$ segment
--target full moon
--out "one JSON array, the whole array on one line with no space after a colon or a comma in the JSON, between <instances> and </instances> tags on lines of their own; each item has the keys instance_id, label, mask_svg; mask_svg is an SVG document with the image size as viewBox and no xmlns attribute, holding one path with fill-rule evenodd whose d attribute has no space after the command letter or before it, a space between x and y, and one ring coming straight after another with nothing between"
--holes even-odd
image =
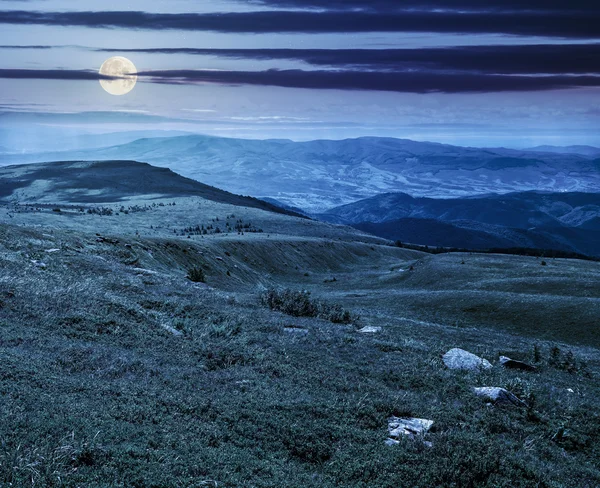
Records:
<instances>
[{"instance_id":1,"label":"full moon","mask_svg":"<svg viewBox=\"0 0 600 488\"><path fill-rule=\"evenodd\" d=\"M114 77L116 79L101 79L100 84L105 91L112 95L124 95L130 92L135 86L137 79L137 71L135 66L128 58L118 56L107 59L101 66L99 74Z\"/></svg>"}]
</instances>

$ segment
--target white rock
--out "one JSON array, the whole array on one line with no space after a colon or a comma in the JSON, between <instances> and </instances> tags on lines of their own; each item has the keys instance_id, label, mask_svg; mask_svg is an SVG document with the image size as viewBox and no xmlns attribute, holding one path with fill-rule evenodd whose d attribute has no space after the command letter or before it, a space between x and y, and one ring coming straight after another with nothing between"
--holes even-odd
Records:
<instances>
[{"instance_id":1,"label":"white rock","mask_svg":"<svg viewBox=\"0 0 600 488\"><path fill-rule=\"evenodd\" d=\"M475 394L479 397L496 405L501 404L519 406L526 406L525 402L517 398L514 394L503 388L497 387L481 387L473 389Z\"/></svg>"},{"instance_id":2,"label":"white rock","mask_svg":"<svg viewBox=\"0 0 600 488\"><path fill-rule=\"evenodd\" d=\"M366 326L361 329L357 332L370 334L373 333L377 333L381 331L382 329L381 327L367 326Z\"/></svg>"},{"instance_id":3,"label":"white rock","mask_svg":"<svg viewBox=\"0 0 600 488\"><path fill-rule=\"evenodd\" d=\"M404 435L412 437L416 435L423 435L429 431L434 422L431 420L415 418L405 418L391 417L388 421L388 429L390 437L394 438L398 438Z\"/></svg>"},{"instance_id":4,"label":"white rock","mask_svg":"<svg viewBox=\"0 0 600 488\"><path fill-rule=\"evenodd\" d=\"M184 334L180 331L166 324L161 324L161 328L162 327L173 335L178 337L183 335Z\"/></svg>"},{"instance_id":5,"label":"white rock","mask_svg":"<svg viewBox=\"0 0 600 488\"><path fill-rule=\"evenodd\" d=\"M460 348L455 348L448 351L443 357L444 364L450 369L457 370L463 370L474 371L492 368L492 364L488 361Z\"/></svg>"},{"instance_id":6,"label":"white rock","mask_svg":"<svg viewBox=\"0 0 600 488\"><path fill-rule=\"evenodd\" d=\"M41 269L46 269L47 267L47 265L43 262L35 260L30 261L37 267Z\"/></svg>"},{"instance_id":7,"label":"white rock","mask_svg":"<svg viewBox=\"0 0 600 488\"><path fill-rule=\"evenodd\" d=\"M53 253L61 251L59 250L61 249L52 248L54 249L49 249L44 252L50 253Z\"/></svg>"},{"instance_id":8,"label":"white rock","mask_svg":"<svg viewBox=\"0 0 600 488\"><path fill-rule=\"evenodd\" d=\"M390 437L384 442L389 446L394 446L400 443L398 439L404 436L414 440L418 438L422 440L424 445L428 447L432 447L432 443L422 439L425 434L429 431L434 422L426 419L412 418L404 418L392 417L388 419L388 432Z\"/></svg>"},{"instance_id":9,"label":"white rock","mask_svg":"<svg viewBox=\"0 0 600 488\"><path fill-rule=\"evenodd\" d=\"M134 271L138 273L143 274L157 275L160 274L156 272L156 271L144 269L145 268L132 268L132 271Z\"/></svg>"}]
</instances>

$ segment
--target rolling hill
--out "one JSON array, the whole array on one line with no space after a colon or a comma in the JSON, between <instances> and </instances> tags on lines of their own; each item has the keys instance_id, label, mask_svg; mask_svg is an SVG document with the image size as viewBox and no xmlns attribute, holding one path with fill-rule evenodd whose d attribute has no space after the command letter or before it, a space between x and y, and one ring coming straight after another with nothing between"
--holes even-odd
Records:
<instances>
[{"instance_id":1,"label":"rolling hill","mask_svg":"<svg viewBox=\"0 0 600 488\"><path fill-rule=\"evenodd\" d=\"M299 215L269 203L250 197L244 197L232 194L179 175L167 168L158 168L145 163L130 161L66 161L60 162L0 167L0 201L11 202L35 202L96 203L117 202L139 196L154 198L193 196L221 203L256 208L282 214Z\"/></svg>"}]
</instances>

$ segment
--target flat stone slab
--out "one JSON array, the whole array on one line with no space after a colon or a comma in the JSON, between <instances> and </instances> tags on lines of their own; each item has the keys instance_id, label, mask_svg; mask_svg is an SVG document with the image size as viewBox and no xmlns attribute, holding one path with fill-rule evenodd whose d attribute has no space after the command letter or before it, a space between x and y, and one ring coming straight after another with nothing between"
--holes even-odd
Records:
<instances>
[{"instance_id":1,"label":"flat stone slab","mask_svg":"<svg viewBox=\"0 0 600 488\"><path fill-rule=\"evenodd\" d=\"M460 348L453 348L443 355L443 361L447 368L454 370L475 371L493 368L490 362Z\"/></svg>"},{"instance_id":2,"label":"flat stone slab","mask_svg":"<svg viewBox=\"0 0 600 488\"><path fill-rule=\"evenodd\" d=\"M522 407L528 405L514 395L514 394L503 388L497 387L480 387L473 389L475 394L479 397L496 405L510 405Z\"/></svg>"},{"instance_id":3,"label":"flat stone slab","mask_svg":"<svg viewBox=\"0 0 600 488\"><path fill-rule=\"evenodd\" d=\"M500 356L499 360L499 364L503 366L510 369L516 369L526 371L536 371L537 369L536 367L527 363L509 358L505 356Z\"/></svg>"},{"instance_id":4,"label":"flat stone slab","mask_svg":"<svg viewBox=\"0 0 600 488\"><path fill-rule=\"evenodd\" d=\"M430 430L434 422L432 420L415 418L405 418L391 417L388 421L388 431L391 438L398 438L404 435L408 436L423 435Z\"/></svg>"},{"instance_id":5,"label":"flat stone slab","mask_svg":"<svg viewBox=\"0 0 600 488\"><path fill-rule=\"evenodd\" d=\"M385 441L387 445L392 446L401 443L397 440L404 436L406 436L411 439L422 438L431 428L434 422L432 420L415 418L406 418L390 417L388 420L388 432L390 437ZM422 441L426 446L431 447L431 443L427 441Z\"/></svg>"},{"instance_id":6,"label":"flat stone slab","mask_svg":"<svg viewBox=\"0 0 600 488\"><path fill-rule=\"evenodd\" d=\"M183 332L182 332L178 330L173 327L166 324L161 324L161 327L173 335L177 337L179 337L183 335Z\"/></svg>"},{"instance_id":7,"label":"flat stone slab","mask_svg":"<svg viewBox=\"0 0 600 488\"><path fill-rule=\"evenodd\" d=\"M366 326L364 327L358 331L359 333L368 334L378 333L381 332L382 328L380 327L368 326Z\"/></svg>"}]
</instances>

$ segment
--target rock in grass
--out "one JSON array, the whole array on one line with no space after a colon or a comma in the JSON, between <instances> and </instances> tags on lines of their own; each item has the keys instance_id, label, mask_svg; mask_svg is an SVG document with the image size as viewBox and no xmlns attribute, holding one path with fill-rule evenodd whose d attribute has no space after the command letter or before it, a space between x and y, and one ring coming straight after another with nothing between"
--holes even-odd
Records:
<instances>
[{"instance_id":1,"label":"rock in grass","mask_svg":"<svg viewBox=\"0 0 600 488\"><path fill-rule=\"evenodd\" d=\"M386 442L387 445L395 445L399 444L398 439L404 436L414 439L418 437L422 438L431 428L434 422L431 420L415 418L404 418L392 417L388 419L388 426L389 438ZM424 443L430 447L431 443L423 441Z\"/></svg>"},{"instance_id":2,"label":"rock in grass","mask_svg":"<svg viewBox=\"0 0 600 488\"><path fill-rule=\"evenodd\" d=\"M166 324L161 324L161 327L173 335L177 337L184 335L182 334L184 333L178 330L173 327Z\"/></svg>"},{"instance_id":3,"label":"rock in grass","mask_svg":"<svg viewBox=\"0 0 600 488\"><path fill-rule=\"evenodd\" d=\"M497 387L481 387L477 388L474 388L474 393L479 397L496 405L510 405L524 407L522 406L527 406L523 401L517 398L514 394L503 388Z\"/></svg>"},{"instance_id":4,"label":"rock in grass","mask_svg":"<svg viewBox=\"0 0 600 488\"><path fill-rule=\"evenodd\" d=\"M309 333L308 329L296 326L285 326L283 330L288 333L293 334L305 335Z\"/></svg>"},{"instance_id":5,"label":"rock in grass","mask_svg":"<svg viewBox=\"0 0 600 488\"><path fill-rule=\"evenodd\" d=\"M499 364L507 368L512 369L517 369L525 371L535 371L538 369L534 366L521 361L511 359L505 356L500 356L499 360Z\"/></svg>"},{"instance_id":6,"label":"rock in grass","mask_svg":"<svg viewBox=\"0 0 600 488\"><path fill-rule=\"evenodd\" d=\"M358 331L359 333L370 334L377 333L381 331L382 330L381 327L367 326L364 327Z\"/></svg>"},{"instance_id":7,"label":"rock in grass","mask_svg":"<svg viewBox=\"0 0 600 488\"><path fill-rule=\"evenodd\" d=\"M460 348L455 348L448 351L443 357L444 364L450 369L457 370L478 371L476 370L489 369L493 367L488 361Z\"/></svg>"}]
</instances>

